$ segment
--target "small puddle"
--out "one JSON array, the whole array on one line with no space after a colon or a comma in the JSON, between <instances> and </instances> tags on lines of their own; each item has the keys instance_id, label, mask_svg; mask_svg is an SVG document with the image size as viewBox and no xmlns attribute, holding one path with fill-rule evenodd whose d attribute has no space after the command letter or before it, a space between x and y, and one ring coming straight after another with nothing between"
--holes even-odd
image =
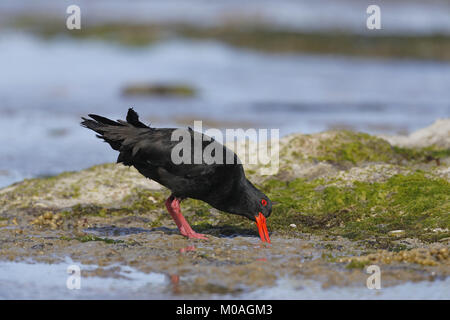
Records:
<instances>
[{"instance_id":1,"label":"small puddle","mask_svg":"<svg viewBox=\"0 0 450 320\"><path fill-rule=\"evenodd\" d=\"M173 286L169 275L151 272L147 274L126 266L112 266L101 268L95 265L83 265L67 259L65 263L52 264L17 262L0 262L0 299L137 299L141 298L150 299L160 299L167 298L167 294ZM69 289L67 283L72 274L68 273L68 268L74 265L79 266L81 271L80 289ZM98 270L103 270L103 274L108 276L96 276ZM84 272L89 276L83 276Z\"/></svg>"},{"instance_id":2,"label":"small puddle","mask_svg":"<svg viewBox=\"0 0 450 320\"><path fill-rule=\"evenodd\" d=\"M322 284L318 281L308 280L301 281L286 278L278 280L276 285L268 290L267 288L260 288L239 298L246 299L287 299L312 300L319 299L340 300L344 299L359 300L377 299L384 300L408 299L413 300L436 300L449 298L450 278L444 280L413 282L388 287L379 289L369 289L364 286L354 287L331 287L326 289L322 288Z\"/></svg>"},{"instance_id":3,"label":"small puddle","mask_svg":"<svg viewBox=\"0 0 450 320\"><path fill-rule=\"evenodd\" d=\"M415 283L411 282L378 290L369 290L365 286L355 287L334 287L323 289L319 281L284 278L278 279L273 287L263 287L253 290L245 290L238 294L182 295L179 286L183 278L176 274L148 273L141 272L127 266L112 265L104 268L94 265L88 265L78 264L67 257L65 263L52 264L19 262L0 262L0 299L175 299L186 298L193 299L197 298L232 299L373 299L447 299L450 286L450 278L431 282L425 281ZM68 273L68 267L76 264L81 268L82 276L80 282L80 289L68 289L67 284L68 280L72 275ZM193 246L186 250L196 250Z\"/></svg>"}]
</instances>

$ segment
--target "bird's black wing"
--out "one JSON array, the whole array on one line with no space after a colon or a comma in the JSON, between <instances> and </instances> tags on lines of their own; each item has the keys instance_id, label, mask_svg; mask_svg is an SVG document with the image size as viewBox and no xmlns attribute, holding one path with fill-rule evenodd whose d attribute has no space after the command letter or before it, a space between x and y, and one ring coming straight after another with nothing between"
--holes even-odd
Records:
<instances>
[{"instance_id":1,"label":"bird's black wing","mask_svg":"<svg viewBox=\"0 0 450 320\"><path fill-rule=\"evenodd\" d=\"M90 119L83 118L82 125L98 133L98 137L110 144L112 148L120 152L117 162L130 166L134 166L141 174L158 182L172 190L176 195L192 197L202 199L201 197L208 193L210 202L214 202L210 195L213 189L220 194L220 190L233 188L234 182L246 176L237 155L221 144L206 136L191 129L152 128L140 122L137 113L132 109L128 109L127 122L120 120L114 121L101 116L90 114ZM182 163L173 160L173 155L182 149ZM205 159L202 155L212 155L209 159ZM189 144L191 148L184 148ZM200 154L200 159L196 158Z\"/></svg>"},{"instance_id":2,"label":"bird's black wing","mask_svg":"<svg viewBox=\"0 0 450 320\"><path fill-rule=\"evenodd\" d=\"M203 134L195 132L189 129L154 129L145 133L143 133L135 139L130 140L128 144L125 142L122 146L127 152L128 157L131 157L130 162L140 165L148 164L149 165L163 168L172 174L178 176L183 176L189 178L193 178L197 176L212 174L225 165L230 166L239 165L239 161L236 155L230 150L224 146L210 138L205 138ZM191 137L190 160L186 163L174 163L172 158L174 150L181 141L171 137L175 130L182 134L186 133L185 137L189 135ZM201 139L201 156L206 147L210 146L222 151L222 155L218 155L223 160L216 163L206 163L205 159L201 159L201 163L194 163L194 152L195 145L194 138ZM232 159L232 163L226 165L227 153L231 153L228 160Z\"/></svg>"}]
</instances>

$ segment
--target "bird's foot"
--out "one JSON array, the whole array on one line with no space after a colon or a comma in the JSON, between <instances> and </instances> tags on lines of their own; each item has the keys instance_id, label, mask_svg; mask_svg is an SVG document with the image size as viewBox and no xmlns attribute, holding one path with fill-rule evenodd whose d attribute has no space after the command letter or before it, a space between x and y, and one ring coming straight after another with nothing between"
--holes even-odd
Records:
<instances>
[{"instance_id":1,"label":"bird's foot","mask_svg":"<svg viewBox=\"0 0 450 320\"><path fill-rule=\"evenodd\" d=\"M197 233L191 229L192 230L186 231L185 231L183 227L180 231L182 235L189 238L190 239L199 239L208 240L208 238L203 234Z\"/></svg>"},{"instance_id":2,"label":"bird's foot","mask_svg":"<svg viewBox=\"0 0 450 320\"><path fill-rule=\"evenodd\" d=\"M203 234L195 233L196 232L186 235L187 237L191 239L191 238L196 239L208 240L208 238Z\"/></svg>"}]
</instances>

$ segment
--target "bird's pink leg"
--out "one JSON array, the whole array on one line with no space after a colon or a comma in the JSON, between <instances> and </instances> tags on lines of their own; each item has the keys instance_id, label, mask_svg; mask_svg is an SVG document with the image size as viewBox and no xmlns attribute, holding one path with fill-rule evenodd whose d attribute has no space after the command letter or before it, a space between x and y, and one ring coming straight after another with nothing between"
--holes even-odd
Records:
<instances>
[{"instance_id":1,"label":"bird's pink leg","mask_svg":"<svg viewBox=\"0 0 450 320\"><path fill-rule=\"evenodd\" d=\"M207 240L208 238L205 237L205 235L197 233L192 229L182 214L180 208L180 202L176 197L171 196L166 200L165 204L168 211L174 220L181 234L189 238L203 239Z\"/></svg>"}]
</instances>

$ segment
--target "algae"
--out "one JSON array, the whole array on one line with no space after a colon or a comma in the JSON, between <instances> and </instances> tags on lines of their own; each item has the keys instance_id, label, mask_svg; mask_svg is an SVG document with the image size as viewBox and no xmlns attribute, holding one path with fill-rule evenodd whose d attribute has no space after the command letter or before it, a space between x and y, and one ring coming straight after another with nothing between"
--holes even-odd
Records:
<instances>
[{"instance_id":1,"label":"algae","mask_svg":"<svg viewBox=\"0 0 450 320\"><path fill-rule=\"evenodd\" d=\"M352 187L323 186L323 180L307 181L300 179L285 183L274 180L266 182L263 189L273 201L277 202L276 211L270 221L271 228L288 233L291 232L290 224L294 224L300 227L305 232L346 236L351 239L368 239L374 237L386 237L390 231L401 229L406 231L401 237L416 237L425 241L437 241L450 235L448 231L438 233L428 231L437 228L444 230L450 226L450 183L443 179L430 179L422 172L418 171L410 175L396 175L384 182L375 183L363 182L355 182Z\"/></svg>"},{"instance_id":2,"label":"algae","mask_svg":"<svg viewBox=\"0 0 450 320\"><path fill-rule=\"evenodd\" d=\"M86 236L81 236L72 238L63 236L59 238L62 240L66 240L69 241L76 240L83 243L85 242L96 241L100 241L109 244L125 243L125 241L121 240L106 238L90 235L84 235Z\"/></svg>"},{"instance_id":3,"label":"algae","mask_svg":"<svg viewBox=\"0 0 450 320\"><path fill-rule=\"evenodd\" d=\"M196 95L196 90L189 85L185 84L135 84L126 86L122 90L122 94L126 96L138 96L142 95L147 96L163 96L186 97L192 97Z\"/></svg>"},{"instance_id":4,"label":"algae","mask_svg":"<svg viewBox=\"0 0 450 320\"><path fill-rule=\"evenodd\" d=\"M387 162L394 157L394 151L389 143L384 140L365 133L357 133L345 130L337 132L333 137L321 141L319 148L320 155L317 158L318 160L327 161L338 163L350 162L354 164L360 163L364 161L369 162Z\"/></svg>"},{"instance_id":5,"label":"algae","mask_svg":"<svg viewBox=\"0 0 450 320\"><path fill-rule=\"evenodd\" d=\"M442 34L420 35L380 35L333 32L282 30L261 24L238 23L237 25L223 25L208 28L182 24L151 24L111 23L86 25L80 30L66 30L64 21L45 17L20 16L9 27L25 30L47 39L63 36L79 39L90 39L106 41L128 46L139 47L150 45L156 42L176 38L183 38L201 40L217 40L231 45L265 52L284 53L299 53L334 54L360 56L426 59L435 60L450 60L450 36Z\"/></svg>"}]
</instances>

